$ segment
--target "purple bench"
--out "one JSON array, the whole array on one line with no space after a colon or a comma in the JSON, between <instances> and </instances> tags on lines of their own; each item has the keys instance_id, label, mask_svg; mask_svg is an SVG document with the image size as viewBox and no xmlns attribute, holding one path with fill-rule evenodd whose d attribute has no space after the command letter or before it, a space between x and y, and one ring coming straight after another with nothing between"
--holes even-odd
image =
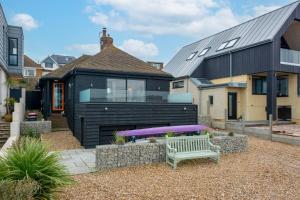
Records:
<instances>
[{"instance_id":1,"label":"purple bench","mask_svg":"<svg viewBox=\"0 0 300 200\"><path fill-rule=\"evenodd\" d=\"M166 134L168 132L172 132L176 134L194 132L199 132L208 129L208 127L203 125L181 125L179 126L173 126L159 127L153 128L139 129L133 130L119 131L118 130L117 135L125 137L134 136L150 136Z\"/></svg>"}]
</instances>

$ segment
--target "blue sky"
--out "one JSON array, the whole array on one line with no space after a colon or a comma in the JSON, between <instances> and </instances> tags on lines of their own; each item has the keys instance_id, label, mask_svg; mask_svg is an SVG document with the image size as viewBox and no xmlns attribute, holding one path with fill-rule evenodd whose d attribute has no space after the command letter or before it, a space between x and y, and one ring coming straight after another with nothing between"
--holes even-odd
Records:
<instances>
[{"instance_id":1,"label":"blue sky","mask_svg":"<svg viewBox=\"0 0 300 200\"><path fill-rule=\"evenodd\" d=\"M96 54L99 50L99 33L103 27L107 27L109 32L114 39L114 45L144 60L148 60L168 62L181 47L209 35L225 29L247 20L265 13L292 2L288 0L34 0L19 1L21 0L0 0L8 22L14 25L19 25L24 28L25 40L25 53L34 59L40 62L46 56L54 53L61 54L79 56L83 54Z\"/></svg>"}]
</instances>

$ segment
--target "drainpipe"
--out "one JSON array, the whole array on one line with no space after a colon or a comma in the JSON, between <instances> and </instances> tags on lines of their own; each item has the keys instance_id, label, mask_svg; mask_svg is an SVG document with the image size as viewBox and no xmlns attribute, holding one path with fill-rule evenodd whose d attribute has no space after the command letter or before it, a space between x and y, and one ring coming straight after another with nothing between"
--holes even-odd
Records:
<instances>
[{"instance_id":1,"label":"drainpipe","mask_svg":"<svg viewBox=\"0 0 300 200\"><path fill-rule=\"evenodd\" d=\"M230 82L233 82L232 75L232 53L230 50L229 54L230 52Z\"/></svg>"}]
</instances>

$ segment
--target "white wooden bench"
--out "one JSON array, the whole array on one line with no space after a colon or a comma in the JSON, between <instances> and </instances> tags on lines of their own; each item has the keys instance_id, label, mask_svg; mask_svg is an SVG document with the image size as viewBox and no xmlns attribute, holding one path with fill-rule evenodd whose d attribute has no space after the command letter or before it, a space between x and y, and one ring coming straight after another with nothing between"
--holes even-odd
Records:
<instances>
[{"instance_id":1,"label":"white wooden bench","mask_svg":"<svg viewBox=\"0 0 300 200\"><path fill-rule=\"evenodd\" d=\"M215 160L217 163L220 157L220 147L212 144L209 140L209 136L207 135L202 135L200 136L190 136L170 137L166 137L166 162L171 165L175 170L177 166L177 164L181 161L190 159L205 158L209 158Z\"/></svg>"}]
</instances>

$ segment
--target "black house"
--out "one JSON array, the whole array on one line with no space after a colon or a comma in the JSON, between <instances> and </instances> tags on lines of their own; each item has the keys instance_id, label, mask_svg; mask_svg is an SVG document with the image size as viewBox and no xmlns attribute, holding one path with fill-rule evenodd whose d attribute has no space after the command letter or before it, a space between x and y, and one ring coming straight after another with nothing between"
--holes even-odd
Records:
<instances>
[{"instance_id":1,"label":"black house","mask_svg":"<svg viewBox=\"0 0 300 200\"><path fill-rule=\"evenodd\" d=\"M113 39L107 34L104 28L101 39L101 52L93 56L84 55L70 63L46 75L40 80L40 84L43 94L43 104L42 108L45 118L64 113L67 119L69 128L84 147L89 148L95 147L95 145L111 143L113 139L113 131L160 126L188 124L197 124L197 108L188 97L188 95L184 96L173 97L169 95L169 88L170 82L174 78L169 74L157 69L117 48L113 44Z\"/></svg>"}]
</instances>

